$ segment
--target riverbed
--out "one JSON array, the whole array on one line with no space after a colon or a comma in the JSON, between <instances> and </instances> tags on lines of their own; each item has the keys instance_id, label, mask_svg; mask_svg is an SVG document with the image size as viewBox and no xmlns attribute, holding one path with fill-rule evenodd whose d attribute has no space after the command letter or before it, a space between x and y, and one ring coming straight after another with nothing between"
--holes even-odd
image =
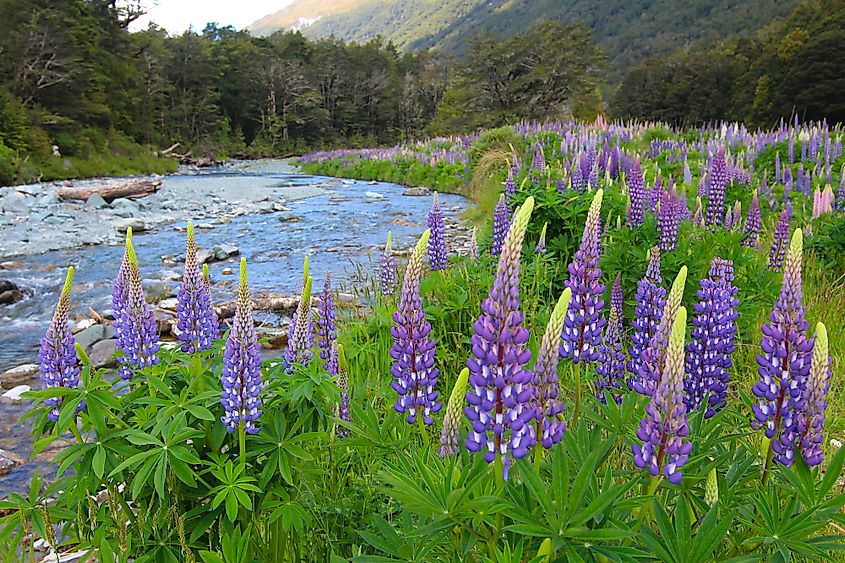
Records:
<instances>
[{"instance_id":1,"label":"riverbed","mask_svg":"<svg viewBox=\"0 0 845 563\"><path fill-rule=\"evenodd\" d=\"M143 277L151 290L175 295L184 254L186 220L194 220L198 245L204 249L230 245L238 248L238 254L210 265L215 301L220 302L232 300L240 255L248 260L251 290L255 293L298 294L303 257L308 254L316 288L327 271L331 271L337 287L349 287L360 266L371 272L389 229L393 232L395 248L408 249L424 229L431 198L405 195L405 186L303 175L283 161L264 161L164 177L157 194L138 200L131 217L125 217L127 211L110 206L100 208L58 201L53 197L59 185L24 186L30 205L23 211L0 213L0 278L17 284L26 296L20 302L0 307L0 373L21 364L37 362L38 342L48 324L68 266L75 266L71 316L78 320L90 316L89 307L99 312L109 310L111 285L123 254L122 235L117 229L128 219L144 222L144 230L133 237ZM15 422L27 409L26 403L0 401L0 449L28 458L28 425ZM11 490L19 490L39 463L27 463L0 478L0 499ZM448 225L456 226L467 202L461 196L441 195L441 202ZM36 376L12 383L39 387ZM62 221L45 222L45 213ZM0 387L10 388L0 375ZM456 250L463 239L453 241Z\"/></svg>"}]
</instances>

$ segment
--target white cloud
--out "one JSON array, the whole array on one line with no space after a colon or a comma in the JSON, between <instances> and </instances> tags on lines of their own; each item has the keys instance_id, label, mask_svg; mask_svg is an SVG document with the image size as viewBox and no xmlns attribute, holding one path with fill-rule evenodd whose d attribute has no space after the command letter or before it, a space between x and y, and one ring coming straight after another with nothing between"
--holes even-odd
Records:
<instances>
[{"instance_id":1,"label":"white cloud","mask_svg":"<svg viewBox=\"0 0 845 563\"><path fill-rule=\"evenodd\" d=\"M215 22L221 26L231 25L237 29L242 29L261 17L279 10L293 1L291 0L153 0L147 1L147 14L133 23L130 29L134 31L147 28L149 23L153 22L162 27L172 34L181 33L190 27L199 32L210 22Z\"/></svg>"}]
</instances>

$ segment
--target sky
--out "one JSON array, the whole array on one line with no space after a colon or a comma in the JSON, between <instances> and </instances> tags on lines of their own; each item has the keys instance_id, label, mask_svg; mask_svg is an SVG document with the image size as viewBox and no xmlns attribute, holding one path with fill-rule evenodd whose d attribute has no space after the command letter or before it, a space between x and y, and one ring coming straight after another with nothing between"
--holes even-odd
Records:
<instances>
[{"instance_id":1,"label":"sky","mask_svg":"<svg viewBox=\"0 0 845 563\"><path fill-rule=\"evenodd\" d=\"M261 17L279 10L293 0L146 0L147 14L132 24L131 30L145 29L151 21L164 28L171 34L178 34L192 27L196 31L202 31L207 22L215 22L222 26L231 25L237 29L242 29Z\"/></svg>"}]
</instances>

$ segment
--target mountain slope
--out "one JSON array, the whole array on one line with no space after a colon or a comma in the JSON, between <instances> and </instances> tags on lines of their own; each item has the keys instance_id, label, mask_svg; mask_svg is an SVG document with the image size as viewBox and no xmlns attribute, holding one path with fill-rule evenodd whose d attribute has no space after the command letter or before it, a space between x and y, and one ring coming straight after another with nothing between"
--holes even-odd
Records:
<instances>
[{"instance_id":1,"label":"mountain slope","mask_svg":"<svg viewBox=\"0 0 845 563\"><path fill-rule=\"evenodd\" d=\"M264 16L249 26L249 30L253 35L260 36L269 35L278 30L297 29L303 29L324 18L343 15L372 3L378 0L333 0L329 2L322 0L295 0L293 3L278 11Z\"/></svg>"},{"instance_id":2,"label":"mountain slope","mask_svg":"<svg viewBox=\"0 0 845 563\"><path fill-rule=\"evenodd\" d=\"M773 19L786 16L800 0L692 0L681 2L673 0L507 0L348 0L334 3L334 13L325 15L302 31L310 37L336 37L360 42L380 36L407 50L434 48L459 54L466 50L466 40L482 30L503 38L527 29L539 20L550 19L572 22L581 21L593 30L595 41L607 51L613 73L617 75L648 57L665 54L699 41L710 41L738 33L746 33L762 27ZM313 17L315 0L297 0L283 11L286 18ZM271 28L264 24L261 29L265 32ZM282 24L275 29L290 27Z\"/></svg>"}]
</instances>

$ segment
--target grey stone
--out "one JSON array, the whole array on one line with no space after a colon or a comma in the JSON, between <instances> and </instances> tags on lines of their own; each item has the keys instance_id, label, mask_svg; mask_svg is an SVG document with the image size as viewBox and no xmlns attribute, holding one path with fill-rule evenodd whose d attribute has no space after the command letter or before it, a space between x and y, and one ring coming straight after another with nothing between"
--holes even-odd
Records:
<instances>
[{"instance_id":1,"label":"grey stone","mask_svg":"<svg viewBox=\"0 0 845 563\"><path fill-rule=\"evenodd\" d=\"M128 228L132 228L133 232L141 232L146 230L146 225L143 220L138 219L134 218L124 218L117 223L116 228L118 232L123 233L127 232Z\"/></svg>"},{"instance_id":2,"label":"grey stone","mask_svg":"<svg viewBox=\"0 0 845 563\"><path fill-rule=\"evenodd\" d=\"M14 283L10 281L6 280L0 280L0 292L19 290L18 286Z\"/></svg>"},{"instance_id":3,"label":"grey stone","mask_svg":"<svg viewBox=\"0 0 845 563\"><path fill-rule=\"evenodd\" d=\"M128 208L138 210L140 205L136 201L124 198L117 198L112 201L110 205L113 209L124 208Z\"/></svg>"},{"instance_id":4,"label":"grey stone","mask_svg":"<svg viewBox=\"0 0 845 563\"><path fill-rule=\"evenodd\" d=\"M280 222L299 222L303 220L300 217L289 211L283 211L278 213L277 217Z\"/></svg>"},{"instance_id":5,"label":"grey stone","mask_svg":"<svg viewBox=\"0 0 845 563\"><path fill-rule=\"evenodd\" d=\"M87 199L84 205L85 209L102 209L108 207L108 204L102 196L96 193L94 193Z\"/></svg>"},{"instance_id":6,"label":"grey stone","mask_svg":"<svg viewBox=\"0 0 845 563\"><path fill-rule=\"evenodd\" d=\"M157 303L165 299L175 296L175 292L169 283L161 280L151 280L144 283L144 287L147 301L151 303Z\"/></svg>"},{"instance_id":7,"label":"grey stone","mask_svg":"<svg viewBox=\"0 0 845 563\"><path fill-rule=\"evenodd\" d=\"M104 325L95 324L83 330L74 336L77 343L87 352L88 354L95 343L105 338Z\"/></svg>"},{"instance_id":8,"label":"grey stone","mask_svg":"<svg viewBox=\"0 0 845 563\"><path fill-rule=\"evenodd\" d=\"M12 403L19 402L24 400L22 394L30 391L31 387L28 385L18 385L7 391L0 396L4 402L8 402Z\"/></svg>"},{"instance_id":9,"label":"grey stone","mask_svg":"<svg viewBox=\"0 0 845 563\"><path fill-rule=\"evenodd\" d=\"M10 451L0 449L0 476L4 476L10 472L15 468L25 463L25 459Z\"/></svg>"},{"instance_id":10,"label":"grey stone","mask_svg":"<svg viewBox=\"0 0 845 563\"><path fill-rule=\"evenodd\" d=\"M8 291L0 292L0 305L6 305L15 303L23 299L24 296L22 292L18 290L10 290Z\"/></svg>"},{"instance_id":11,"label":"grey stone","mask_svg":"<svg viewBox=\"0 0 845 563\"><path fill-rule=\"evenodd\" d=\"M377 192L370 191L366 191L368 192L365 192L365 196L370 199L384 199L384 195Z\"/></svg>"},{"instance_id":12,"label":"grey stone","mask_svg":"<svg viewBox=\"0 0 845 563\"><path fill-rule=\"evenodd\" d=\"M24 213L28 210L27 197L25 194L18 192L13 192L3 198L0 202L0 208L3 212L10 213Z\"/></svg>"},{"instance_id":13,"label":"grey stone","mask_svg":"<svg viewBox=\"0 0 845 563\"><path fill-rule=\"evenodd\" d=\"M431 195L431 190L425 187L411 187L404 190L402 195L405 196L419 197Z\"/></svg>"},{"instance_id":14,"label":"grey stone","mask_svg":"<svg viewBox=\"0 0 845 563\"><path fill-rule=\"evenodd\" d=\"M89 358L94 368L101 368L114 367L117 363L114 355L117 349L117 341L114 339L110 339L106 340L101 340L94 345L90 354L89 353Z\"/></svg>"},{"instance_id":15,"label":"grey stone","mask_svg":"<svg viewBox=\"0 0 845 563\"><path fill-rule=\"evenodd\" d=\"M36 364L23 364L4 372L0 377L0 384L8 388L25 383L32 380L35 375L39 373L39 366Z\"/></svg>"}]
</instances>

